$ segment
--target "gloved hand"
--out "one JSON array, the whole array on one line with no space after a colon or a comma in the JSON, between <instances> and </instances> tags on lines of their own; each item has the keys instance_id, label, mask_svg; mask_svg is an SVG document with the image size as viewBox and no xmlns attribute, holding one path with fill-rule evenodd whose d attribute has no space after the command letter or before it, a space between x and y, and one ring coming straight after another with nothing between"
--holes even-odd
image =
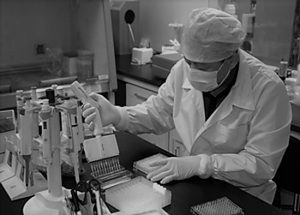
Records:
<instances>
[{"instance_id":1,"label":"gloved hand","mask_svg":"<svg viewBox=\"0 0 300 215\"><path fill-rule=\"evenodd\" d=\"M290 77L288 78L286 78L285 81L285 86L287 91L288 97L289 95L289 100L294 100L295 96L295 88L297 80L296 78Z\"/></svg>"},{"instance_id":2,"label":"gloved hand","mask_svg":"<svg viewBox=\"0 0 300 215\"><path fill-rule=\"evenodd\" d=\"M178 51L176 52L181 53L181 46L179 42L178 42L176 38L173 40L169 40L170 42L173 46L175 51Z\"/></svg>"},{"instance_id":3,"label":"gloved hand","mask_svg":"<svg viewBox=\"0 0 300 215\"><path fill-rule=\"evenodd\" d=\"M150 163L150 167L158 167L158 168L149 173L147 176L148 179L151 179L151 181L157 181L161 180L161 183L164 184L172 181L173 180L180 180L184 179L189 178L196 175L203 179L207 178L211 176L213 172L211 157L209 155L201 154L195 156L177 157L173 157L164 159Z\"/></svg>"},{"instance_id":4,"label":"gloved hand","mask_svg":"<svg viewBox=\"0 0 300 215\"><path fill-rule=\"evenodd\" d=\"M89 129L92 130L94 129L94 124L93 122L96 115L96 111L98 108L102 122L103 126L106 126L110 124L116 125L120 122L121 116L121 115L117 108L112 104L103 96L95 93L91 93L89 96L96 101L99 105L100 106L96 109L95 107L91 106L91 104L87 103L83 106L83 112L82 114L85 119L85 123L89 124Z\"/></svg>"}]
</instances>

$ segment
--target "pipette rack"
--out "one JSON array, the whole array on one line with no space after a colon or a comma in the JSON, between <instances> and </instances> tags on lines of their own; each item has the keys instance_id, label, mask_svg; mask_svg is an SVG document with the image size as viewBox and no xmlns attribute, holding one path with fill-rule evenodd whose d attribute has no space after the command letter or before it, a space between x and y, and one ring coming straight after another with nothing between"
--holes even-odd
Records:
<instances>
[{"instance_id":1,"label":"pipette rack","mask_svg":"<svg viewBox=\"0 0 300 215\"><path fill-rule=\"evenodd\" d=\"M124 168L120 163L119 160L119 156L115 156L108 158L99 160L91 162L90 161L90 166L92 171L91 175L99 181L101 185L101 189L104 190L108 189L108 188L116 185L130 180L132 176L132 173Z\"/></svg>"},{"instance_id":2,"label":"pipette rack","mask_svg":"<svg viewBox=\"0 0 300 215\"><path fill-rule=\"evenodd\" d=\"M171 192L157 183L154 183L145 178L141 176L137 176L129 181L112 187L105 191L106 202L119 210L123 212L132 213L140 213L153 210L161 209L166 206L171 204Z\"/></svg>"},{"instance_id":3,"label":"pipette rack","mask_svg":"<svg viewBox=\"0 0 300 215\"><path fill-rule=\"evenodd\" d=\"M155 169L156 169L156 167L152 167L151 168L150 163L160 159L167 158L167 156L160 153L158 153L140 160L137 161L133 163L133 168L134 172L140 175L145 176L149 173Z\"/></svg>"},{"instance_id":4,"label":"pipette rack","mask_svg":"<svg viewBox=\"0 0 300 215\"><path fill-rule=\"evenodd\" d=\"M190 210L192 214L197 215L216 215L214 214L223 215L244 215L242 208L241 208L226 197L221 197L221 198L201 204L193 206L192 206Z\"/></svg>"}]
</instances>

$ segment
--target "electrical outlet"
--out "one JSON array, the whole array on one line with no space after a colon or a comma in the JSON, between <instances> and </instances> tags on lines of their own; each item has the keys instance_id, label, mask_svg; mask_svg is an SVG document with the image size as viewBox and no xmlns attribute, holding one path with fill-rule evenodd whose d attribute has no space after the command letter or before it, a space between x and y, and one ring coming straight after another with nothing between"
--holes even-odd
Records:
<instances>
[{"instance_id":1,"label":"electrical outlet","mask_svg":"<svg viewBox=\"0 0 300 215\"><path fill-rule=\"evenodd\" d=\"M43 44L36 44L35 49L37 55L45 54L45 45Z\"/></svg>"}]
</instances>

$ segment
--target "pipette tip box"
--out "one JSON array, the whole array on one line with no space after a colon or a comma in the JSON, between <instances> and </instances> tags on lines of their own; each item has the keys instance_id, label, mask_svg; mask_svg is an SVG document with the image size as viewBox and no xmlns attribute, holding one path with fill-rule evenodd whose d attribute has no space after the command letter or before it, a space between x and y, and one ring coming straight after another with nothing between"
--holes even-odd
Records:
<instances>
[{"instance_id":1,"label":"pipette tip box","mask_svg":"<svg viewBox=\"0 0 300 215\"><path fill-rule=\"evenodd\" d=\"M223 215L244 215L242 208L241 208L230 200L230 199L226 197L223 197L218 199L201 204L197 205L191 207L191 213L195 215L216 215L214 214Z\"/></svg>"},{"instance_id":2,"label":"pipette tip box","mask_svg":"<svg viewBox=\"0 0 300 215\"><path fill-rule=\"evenodd\" d=\"M158 153L140 160L139 160L135 162L134 161L133 168L135 172L140 174L144 176L145 176L152 171L156 169L156 167L151 167L150 164L155 161L162 159L167 158L167 156L160 153Z\"/></svg>"},{"instance_id":3,"label":"pipette tip box","mask_svg":"<svg viewBox=\"0 0 300 215\"><path fill-rule=\"evenodd\" d=\"M139 213L147 211L155 210L160 209L171 204L171 192L162 186L156 183L154 183L145 178L141 176L137 176L129 181L115 186L110 188L105 191L106 202L117 209L123 212L132 213Z\"/></svg>"}]
</instances>

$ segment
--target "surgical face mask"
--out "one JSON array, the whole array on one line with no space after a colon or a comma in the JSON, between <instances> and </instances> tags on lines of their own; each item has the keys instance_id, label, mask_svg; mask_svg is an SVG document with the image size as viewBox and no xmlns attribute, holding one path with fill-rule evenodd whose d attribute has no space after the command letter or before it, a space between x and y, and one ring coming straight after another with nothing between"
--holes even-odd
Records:
<instances>
[{"instance_id":1,"label":"surgical face mask","mask_svg":"<svg viewBox=\"0 0 300 215\"><path fill-rule=\"evenodd\" d=\"M232 63L232 59L226 59L220 66L217 70L211 71L205 71L193 68L190 67L190 71L188 73L188 79L192 86L196 89L203 92L207 92L211 91L215 89L223 83L223 82L228 76L230 72L227 72L231 69L230 66L233 66L237 63L233 64ZM218 85L218 74L221 69L225 71L226 70L227 71L226 75L222 79L222 80Z\"/></svg>"},{"instance_id":2,"label":"surgical face mask","mask_svg":"<svg viewBox=\"0 0 300 215\"><path fill-rule=\"evenodd\" d=\"M190 70L188 73L188 79L192 86L196 89L203 92L207 92L215 89L219 86L217 80L218 73L219 69L214 71L205 71L193 68L190 68Z\"/></svg>"},{"instance_id":3,"label":"surgical face mask","mask_svg":"<svg viewBox=\"0 0 300 215\"><path fill-rule=\"evenodd\" d=\"M208 72L193 68L190 68L190 70L188 74L188 79L191 84L194 88L203 92L207 92L217 88L218 87L217 78L218 70L216 71L210 71Z\"/></svg>"}]
</instances>

